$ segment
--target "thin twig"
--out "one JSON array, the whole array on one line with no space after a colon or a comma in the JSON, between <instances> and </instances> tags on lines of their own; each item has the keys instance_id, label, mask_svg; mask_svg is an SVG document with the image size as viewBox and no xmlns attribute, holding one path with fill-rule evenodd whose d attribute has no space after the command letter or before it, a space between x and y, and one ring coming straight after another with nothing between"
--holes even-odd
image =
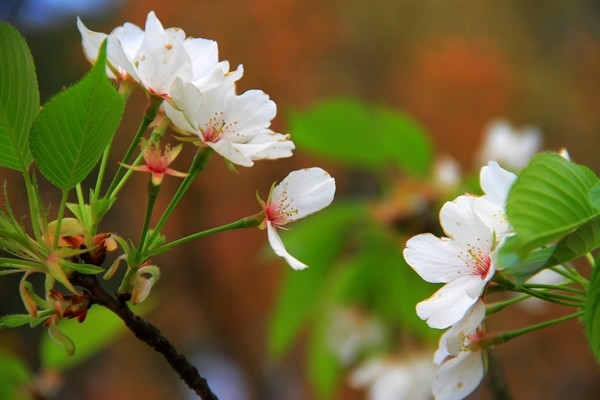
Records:
<instances>
[{"instance_id":1,"label":"thin twig","mask_svg":"<svg viewBox=\"0 0 600 400\"><path fill-rule=\"evenodd\" d=\"M178 352L168 340L164 337L156 327L133 313L124 301L120 301L109 294L101 287L96 277L92 275L86 275L75 273L71 279L72 283L89 291L91 298L91 304L97 304L107 308L120 317L137 338L164 356L167 361L185 383L201 398L205 400L218 400L217 396L211 391L206 380L199 375L198 371L182 354Z\"/></svg>"}]
</instances>

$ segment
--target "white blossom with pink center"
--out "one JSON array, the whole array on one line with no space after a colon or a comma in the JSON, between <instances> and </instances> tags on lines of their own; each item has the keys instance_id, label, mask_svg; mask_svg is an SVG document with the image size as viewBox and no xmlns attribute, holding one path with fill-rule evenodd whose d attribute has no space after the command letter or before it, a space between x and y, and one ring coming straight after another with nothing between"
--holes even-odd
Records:
<instances>
[{"instance_id":1,"label":"white blossom with pink center","mask_svg":"<svg viewBox=\"0 0 600 400\"><path fill-rule=\"evenodd\" d=\"M91 63L95 63L101 43L107 39L107 73L109 77L120 80L131 79L138 83L150 93L170 100L170 88L176 77L201 85L206 83L210 86L213 74L222 75L228 71L230 65L225 61L219 63L217 43L212 40L197 38L186 38L185 32L180 28L164 28L153 11L148 14L144 30L133 24L128 23L116 28L109 34L91 31L78 19L77 23L81 34L84 53Z\"/></svg>"},{"instance_id":2,"label":"white blossom with pink center","mask_svg":"<svg viewBox=\"0 0 600 400\"><path fill-rule=\"evenodd\" d=\"M478 300L495 271L492 252L497 248L494 234L473 211L474 196L461 196L451 202L445 203L440 212L440 223L447 237L439 238L430 233L421 234L409 239L403 252L406 262L426 281L432 283L447 283L429 298L417 304L417 315L433 328L444 329L454 324L463 318L468 309Z\"/></svg>"},{"instance_id":3,"label":"white blossom with pink center","mask_svg":"<svg viewBox=\"0 0 600 400\"><path fill-rule=\"evenodd\" d=\"M320 168L314 167L291 172L283 181L273 187L266 202L261 202L265 215L261 228L266 228L269 242L275 254L285 259L292 268L299 270L309 267L288 253L277 231L278 228L282 228L289 223L314 213L326 207L332 202L335 192L335 180L327 172Z\"/></svg>"},{"instance_id":4,"label":"white blossom with pink center","mask_svg":"<svg viewBox=\"0 0 600 400\"><path fill-rule=\"evenodd\" d=\"M201 89L191 82L187 82L179 78L175 80L172 89L173 106L165 104L164 109L176 129L181 132L198 136L200 143L211 148L234 164L249 167L253 165L254 161L265 159L276 159L291 156L294 145L287 135L273 132L269 127L277 111L275 103L262 90L249 90L239 96L235 92L235 82L241 75L243 71L240 66L237 70L222 77L220 83L214 84L208 89Z\"/></svg>"}]
</instances>

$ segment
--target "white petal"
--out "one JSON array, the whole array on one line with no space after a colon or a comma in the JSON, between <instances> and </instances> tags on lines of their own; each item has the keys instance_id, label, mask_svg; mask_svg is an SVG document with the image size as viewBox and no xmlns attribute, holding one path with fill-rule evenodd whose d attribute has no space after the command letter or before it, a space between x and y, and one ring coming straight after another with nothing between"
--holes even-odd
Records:
<instances>
[{"instance_id":1,"label":"white petal","mask_svg":"<svg viewBox=\"0 0 600 400\"><path fill-rule=\"evenodd\" d=\"M295 258L288 253L275 228L271 223L267 221L267 227L268 239L271 246L275 254L285 259L288 264L295 270L301 270L309 267L308 266Z\"/></svg>"},{"instance_id":2,"label":"white petal","mask_svg":"<svg viewBox=\"0 0 600 400\"><path fill-rule=\"evenodd\" d=\"M138 52L143 41L144 35L144 31L136 25L131 23L125 23L124 25L116 28L111 32L111 36L113 36L118 39L121 45L124 52L130 60L134 60Z\"/></svg>"},{"instance_id":3,"label":"white petal","mask_svg":"<svg viewBox=\"0 0 600 400\"><path fill-rule=\"evenodd\" d=\"M262 133L256 136L248 143L231 143L231 145L247 155L254 161L265 159L277 159L292 156L292 150L296 147L287 135L279 134L265 129Z\"/></svg>"},{"instance_id":4,"label":"white petal","mask_svg":"<svg viewBox=\"0 0 600 400\"><path fill-rule=\"evenodd\" d=\"M291 172L282 182L275 186L271 194L271 202L278 204L283 208L287 208L298 211L289 217L287 221L293 221L304 217L320 210L328 206L333 200L336 188L334 179L327 172L320 168L314 167Z\"/></svg>"},{"instance_id":5,"label":"white petal","mask_svg":"<svg viewBox=\"0 0 600 400\"><path fill-rule=\"evenodd\" d=\"M247 153L244 149L233 145L226 140L220 140L216 142L211 142L205 143L210 147L226 159L234 164L246 167L250 167L253 166L253 161L251 155Z\"/></svg>"},{"instance_id":6,"label":"white petal","mask_svg":"<svg viewBox=\"0 0 600 400\"><path fill-rule=\"evenodd\" d=\"M77 20L77 26L80 32L82 39L82 45L84 54L91 64L95 64L99 51L101 44L105 40L107 36L105 33L95 32L88 29L78 17Z\"/></svg>"},{"instance_id":7,"label":"white petal","mask_svg":"<svg viewBox=\"0 0 600 400\"><path fill-rule=\"evenodd\" d=\"M167 45L150 49L142 49L139 62L137 68L142 84L148 89L159 95L169 94L171 86L175 78L179 77L185 80L190 80L192 75L191 63L188 54L182 46L174 44L171 46Z\"/></svg>"},{"instance_id":8,"label":"white petal","mask_svg":"<svg viewBox=\"0 0 600 400\"><path fill-rule=\"evenodd\" d=\"M413 237L407 241L403 254L406 261L425 281L432 283L446 283L458 278L463 275L469 268L465 261L459 255L466 250L459 247L455 241L447 238L438 238L430 233L425 233Z\"/></svg>"},{"instance_id":9,"label":"white petal","mask_svg":"<svg viewBox=\"0 0 600 400\"><path fill-rule=\"evenodd\" d=\"M355 369L351 373L349 377L349 385L354 388L362 388L372 384L386 369L388 367L388 363L381 358L373 358L361 364Z\"/></svg>"},{"instance_id":10,"label":"white petal","mask_svg":"<svg viewBox=\"0 0 600 400\"><path fill-rule=\"evenodd\" d=\"M486 195L481 197L476 198L473 203L473 210L482 222L492 231L496 233L496 249L499 243L508 235L513 232L507 218L504 205L499 205L496 203L489 201Z\"/></svg>"},{"instance_id":11,"label":"white petal","mask_svg":"<svg viewBox=\"0 0 600 400\"><path fill-rule=\"evenodd\" d=\"M482 300L477 300L473 306L469 309L463 318L454 325L446 332L441 336L439 347L434 356L434 362L440 365L449 355L456 356L461 352L464 346L469 344L468 336L475 334L482 323L486 313L485 304Z\"/></svg>"},{"instance_id":12,"label":"white petal","mask_svg":"<svg viewBox=\"0 0 600 400\"><path fill-rule=\"evenodd\" d=\"M446 284L429 298L417 304L416 310L419 317L427 322L430 327L438 329L444 329L454 324L463 318L469 309L477 300L481 294L485 286L486 282L479 277L470 275L462 277Z\"/></svg>"},{"instance_id":13,"label":"white petal","mask_svg":"<svg viewBox=\"0 0 600 400\"><path fill-rule=\"evenodd\" d=\"M259 90L250 90L238 96L233 95L226 97L226 120L229 124L235 121L234 131L230 132L238 137L251 138L270 126L272 120L276 114L276 104L271 100L267 94Z\"/></svg>"},{"instance_id":14,"label":"white petal","mask_svg":"<svg viewBox=\"0 0 600 400\"><path fill-rule=\"evenodd\" d=\"M184 133L194 133L195 129L191 125L183 112L174 108L171 104L166 102L162 105L165 113L170 120L171 120L172 126L175 130Z\"/></svg>"},{"instance_id":15,"label":"white petal","mask_svg":"<svg viewBox=\"0 0 600 400\"><path fill-rule=\"evenodd\" d=\"M475 198L472 196L460 196L452 202L446 202L440 211L440 223L447 236L457 241L459 246L463 247L465 250L475 248L481 249L485 253L489 253L494 245L493 233L479 218L473 211L473 202Z\"/></svg>"},{"instance_id":16,"label":"white petal","mask_svg":"<svg viewBox=\"0 0 600 400\"><path fill-rule=\"evenodd\" d=\"M192 64L193 75L192 80L197 80L208 76L217 68L218 62L218 47L216 41L200 38L188 38L182 43L188 53Z\"/></svg>"},{"instance_id":17,"label":"white petal","mask_svg":"<svg viewBox=\"0 0 600 400\"><path fill-rule=\"evenodd\" d=\"M541 144L541 132L536 128L529 125L518 130L514 129L508 121L504 119L498 119L493 121L488 125L483 146L479 156L479 160L480 164L484 164L491 160L499 161L502 164L510 168L518 170L524 167L533 155L540 150Z\"/></svg>"},{"instance_id":18,"label":"white petal","mask_svg":"<svg viewBox=\"0 0 600 400\"><path fill-rule=\"evenodd\" d=\"M147 16L145 27L146 36L150 41L154 41L158 37L165 36L165 32L163 27L153 11L150 11Z\"/></svg>"},{"instance_id":19,"label":"white petal","mask_svg":"<svg viewBox=\"0 0 600 400\"><path fill-rule=\"evenodd\" d=\"M457 357L449 360L440 366L433 384L433 394L437 400L462 400L477 388L484 376L484 368L482 352L462 352Z\"/></svg>"},{"instance_id":20,"label":"white petal","mask_svg":"<svg viewBox=\"0 0 600 400\"><path fill-rule=\"evenodd\" d=\"M500 167L496 161L490 161L487 166L482 167L480 173L480 185L486 196L490 201L500 206L505 207L508 194L517 177L516 175Z\"/></svg>"},{"instance_id":21,"label":"white petal","mask_svg":"<svg viewBox=\"0 0 600 400\"><path fill-rule=\"evenodd\" d=\"M173 107L165 106L165 111L175 126L181 131L193 133L197 133L198 131L195 118L203 104L203 97L199 90L191 83L183 80L177 76L172 84L170 92L171 98L170 102Z\"/></svg>"},{"instance_id":22,"label":"white petal","mask_svg":"<svg viewBox=\"0 0 600 400\"><path fill-rule=\"evenodd\" d=\"M122 77L127 74L134 80L139 83L140 81L139 75L132 59L125 52L119 39L111 35L108 39L107 47L108 59L114 68L119 71L119 72Z\"/></svg>"}]
</instances>

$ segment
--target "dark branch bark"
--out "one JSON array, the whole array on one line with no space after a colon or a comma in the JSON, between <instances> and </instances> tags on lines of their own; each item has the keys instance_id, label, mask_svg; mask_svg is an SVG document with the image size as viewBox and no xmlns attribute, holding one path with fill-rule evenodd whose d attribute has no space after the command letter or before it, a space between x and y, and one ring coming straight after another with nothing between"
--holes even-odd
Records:
<instances>
[{"instance_id":1,"label":"dark branch bark","mask_svg":"<svg viewBox=\"0 0 600 400\"><path fill-rule=\"evenodd\" d=\"M488 386L495 400L512 400L512 396L509 389L505 378L503 374L502 367L493 350L488 352Z\"/></svg>"},{"instance_id":2,"label":"dark branch bark","mask_svg":"<svg viewBox=\"0 0 600 400\"><path fill-rule=\"evenodd\" d=\"M97 304L107 308L120 317L137 338L151 347L156 351L163 355L172 368L177 372L182 380L201 398L205 400L218 400L216 395L211 391L206 380L200 376L197 369L181 354L172 345L160 332L156 327L133 313L124 301L120 301L109 294L101 287L96 277L91 275L86 275L75 273L71 279L72 283L89 291L91 298L91 304Z\"/></svg>"}]
</instances>

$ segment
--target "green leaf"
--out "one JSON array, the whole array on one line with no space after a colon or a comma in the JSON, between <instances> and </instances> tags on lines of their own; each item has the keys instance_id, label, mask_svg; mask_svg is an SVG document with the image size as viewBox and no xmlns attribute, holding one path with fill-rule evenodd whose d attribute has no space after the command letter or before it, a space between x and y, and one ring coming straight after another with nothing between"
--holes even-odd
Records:
<instances>
[{"instance_id":1,"label":"green leaf","mask_svg":"<svg viewBox=\"0 0 600 400\"><path fill-rule=\"evenodd\" d=\"M505 266L505 272L516 284L521 284L544 268L555 266L574 260L600 247L600 217L596 217L560 240L557 244L534 250L526 258L522 260L513 253L508 253L500 252L500 264ZM510 247L512 238L508 238L506 245Z\"/></svg>"},{"instance_id":2,"label":"green leaf","mask_svg":"<svg viewBox=\"0 0 600 400\"><path fill-rule=\"evenodd\" d=\"M0 352L0 399L25 400L32 399L30 388L33 377L32 373L23 360L6 352Z\"/></svg>"},{"instance_id":3,"label":"green leaf","mask_svg":"<svg viewBox=\"0 0 600 400\"><path fill-rule=\"evenodd\" d=\"M591 189L598 183L598 179L592 171L585 167L569 161L556 154L539 154L530 163L520 174L512 188L507 203L507 216L516 233L516 237L505 244L501 250L501 259L512 260L525 257L532 250L561 238L567 234L587 223L598 215L598 211L593 204L589 195Z\"/></svg>"},{"instance_id":4,"label":"green leaf","mask_svg":"<svg viewBox=\"0 0 600 400\"><path fill-rule=\"evenodd\" d=\"M593 204L596 209L600 209L600 182L599 182L592 187L589 194L591 203Z\"/></svg>"},{"instance_id":5,"label":"green leaf","mask_svg":"<svg viewBox=\"0 0 600 400\"><path fill-rule=\"evenodd\" d=\"M82 181L92 170L111 141L122 115L124 107L123 100L107 78L105 72L106 46L103 44L96 64L92 69L81 81L57 95L46 104L33 126L30 142L32 152L42 174L52 183L60 189L69 190Z\"/></svg>"},{"instance_id":6,"label":"green leaf","mask_svg":"<svg viewBox=\"0 0 600 400\"><path fill-rule=\"evenodd\" d=\"M75 345L73 341L66 335L52 322L48 327L48 335L51 340L57 347L59 349L67 355L72 356L75 352Z\"/></svg>"},{"instance_id":7,"label":"green leaf","mask_svg":"<svg viewBox=\"0 0 600 400\"><path fill-rule=\"evenodd\" d=\"M0 329L18 327L29 323L34 318L27 314L13 314L0 317Z\"/></svg>"},{"instance_id":8,"label":"green leaf","mask_svg":"<svg viewBox=\"0 0 600 400\"><path fill-rule=\"evenodd\" d=\"M407 116L395 112L389 109L372 107L354 100L341 98L327 101L302 112L295 112L290 115L290 126L294 136L294 141L299 148L311 151L318 155L342 162L348 165L377 171L389 165L396 165L413 174L423 175L428 171L432 155L431 145L423 130Z\"/></svg>"},{"instance_id":9,"label":"green leaf","mask_svg":"<svg viewBox=\"0 0 600 400\"><path fill-rule=\"evenodd\" d=\"M104 268L90 264L83 264L75 263L64 260L61 262L61 266L68 269L79 272L83 274L96 274L105 272Z\"/></svg>"},{"instance_id":10,"label":"green leaf","mask_svg":"<svg viewBox=\"0 0 600 400\"><path fill-rule=\"evenodd\" d=\"M269 335L269 347L272 354L280 356L288 349L308 315L320 305L320 292L327 283L326 277L330 272L331 265L340 253L346 241L348 233L352 231L351 227L358 221L367 218L365 205L359 204L351 204L337 203L303 221L296 224L282 237L290 253L311 267L302 271L294 271L288 267L280 293L270 320Z\"/></svg>"},{"instance_id":11,"label":"green leaf","mask_svg":"<svg viewBox=\"0 0 600 400\"><path fill-rule=\"evenodd\" d=\"M596 258L596 265L591 276L590 283L587 293L586 303L584 311L583 320L585 326L586 334L589 346L597 361L600 365L600 280L600 267L599 258Z\"/></svg>"},{"instance_id":12,"label":"green leaf","mask_svg":"<svg viewBox=\"0 0 600 400\"><path fill-rule=\"evenodd\" d=\"M294 134L293 139L297 146L311 151L319 155L347 163L353 166L377 169L383 166L384 159L382 155L386 150L382 145L375 123L374 115L364 104L348 99L334 99L320 104L307 111L293 113L290 117L290 129Z\"/></svg>"},{"instance_id":13,"label":"green leaf","mask_svg":"<svg viewBox=\"0 0 600 400\"><path fill-rule=\"evenodd\" d=\"M383 141L388 153L389 158L396 161L400 167L407 172L417 176L426 176L429 171L433 155L432 145L425 131L414 121L407 115L401 114L388 109L383 109L378 112L379 120L382 126L381 131Z\"/></svg>"},{"instance_id":14,"label":"green leaf","mask_svg":"<svg viewBox=\"0 0 600 400\"><path fill-rule=\"evenodd\" d=\"M32 158L29 146L29 135L32 124L39 111L39 94L34 62L25 40L13 27L6 23L0 21L0 166L2 166L21 171L25 171L31 163Z\"/></svg>"},{"instance_id":15,"label":"green leaf","mask_svg":"<svg viewBox=\"0 0 600 400\"><path fill-rule=\"evenodd\" d=\"M329 345L327 332L329 328L329 320L325 318L319 318L317 325L313 331L310 339L307 360L307 366L309 378L317 393L319 399L331 399L334 390L341 376L342 370L341 365L331 350Z\"/></svg>"}]
</instances>

